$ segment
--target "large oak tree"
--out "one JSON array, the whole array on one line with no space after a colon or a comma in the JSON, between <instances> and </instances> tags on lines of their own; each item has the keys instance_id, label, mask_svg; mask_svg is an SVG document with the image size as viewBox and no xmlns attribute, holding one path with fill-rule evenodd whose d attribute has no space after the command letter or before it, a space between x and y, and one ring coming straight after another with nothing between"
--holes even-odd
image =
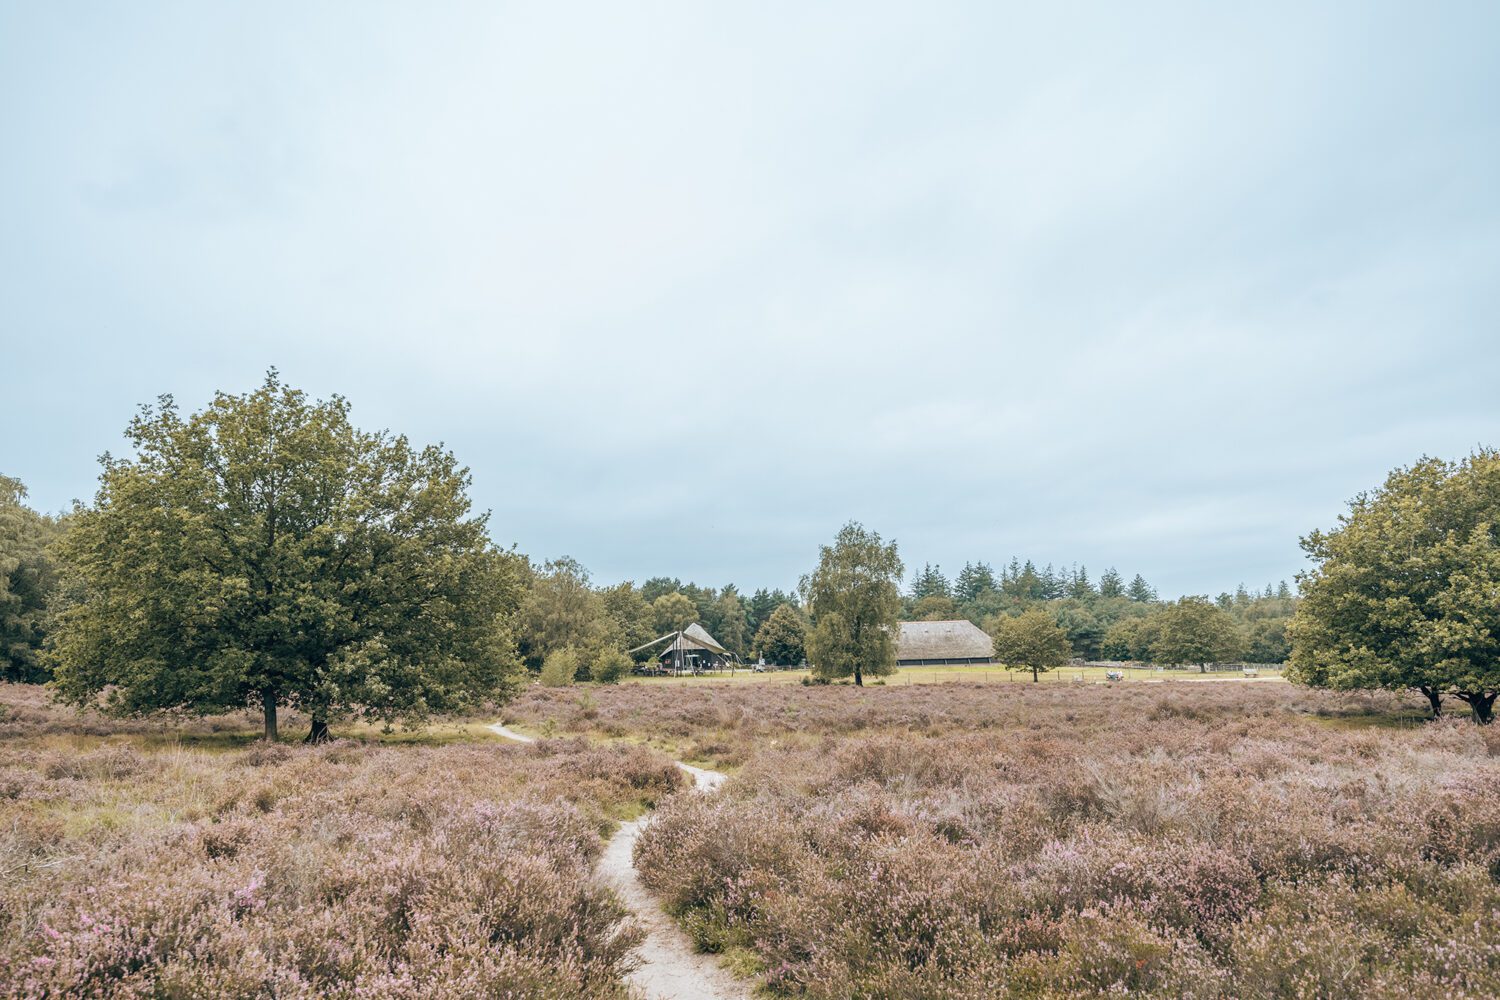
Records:
<instances>
[{"instance_id":1,"label":"large oak tree","mask_svg":"<svg viewBox=\"0 0 1500 1000\"><path fill-rule=\"evenodd\" d=\"M355 713L368 718L414 720L510 693L518 669L507 622L519 596L513 556L496 550L486 535L486 516L471 513L467 472L441 447L413 448L404 437L360 431L351 425L346 400L315 401L282 383L273 370L258 390L244 395L219 394L204 411L184 417L169 396L142 410L126 431L136 455L121 460L106 456L94 506L79 511L62 546L71 602L59 616L53 649L58 687L71 700L88 703L104 692L107 709L129 714L171 709L207 713L256 704L263 710L266 737L276 738L278 706L293 706L311 715L311 740L326 737L328 720Z\"/></svg>"},{"instance_id":2,"label":"large oak tree","mask_svg":"<svg viewBox=\"0 0 1500 1000\"><path fill-rule=\"evenodd\" d=\"M1310 533L1301 544L1317 565L1299 578L1303 598L1288 629L1293 644L1288 676L1305 683L1339 689L1366 688L1421 690L1439 714L1443 695L1450 694L1469 704L1475 720L1489 723L1500 684L1500 453L1486 448L1457 463L1428 458L1390 474L1382 487L1354 498L1334 531Z\"/></svg>"}]
</instances>

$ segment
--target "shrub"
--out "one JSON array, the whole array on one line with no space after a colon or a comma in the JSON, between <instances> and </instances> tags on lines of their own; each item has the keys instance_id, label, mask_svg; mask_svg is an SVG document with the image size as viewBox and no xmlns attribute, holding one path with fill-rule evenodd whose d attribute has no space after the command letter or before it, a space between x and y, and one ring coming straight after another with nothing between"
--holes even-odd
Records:
<instances>
[{"instance_id":1,"label":"shrub","mask_svg":"<svg viewBox=\"0 0 1500 1000\"><path fill-rule=\"evenodd\" d=\"M577 651L571 648L564 648L550 653L545 659L540 672L540 682L547 687L561 687L573 684L580 669L581 660Z\"/></svg>"},{"instance_id":2,"label":"shrub","mask_svg":"<svg viewBox=\"0 0 1500 1000\"><path fill-rule=\"evenodd\" d=\"M615 649L606 649L599 655L591 672L592 678L596 683L615 684L623 677L629 674L633 666L633 662L627 654Z\"/></svg>"}]
</instances>

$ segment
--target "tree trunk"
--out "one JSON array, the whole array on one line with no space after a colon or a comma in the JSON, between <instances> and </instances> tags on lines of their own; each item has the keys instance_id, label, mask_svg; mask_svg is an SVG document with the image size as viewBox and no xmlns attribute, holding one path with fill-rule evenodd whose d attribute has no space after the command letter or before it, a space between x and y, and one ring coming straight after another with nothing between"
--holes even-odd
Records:
<instances>
[{"instance_id":1,"label":"tree trunk","mask_svg":"<svg viewBox=\"0 0 1500 1000\"><path fill-rule=\"evenodd\" d=\"M264 739L269 742L274 742L278 739L277 716L277 694L273 691L269 690L262 692L262 697L264 724Z\"/></svg>"},{"instance_id":2,"label":"tree trunk","mask_svg":"<svg viewBox=\"0 0 1500 1000\"><path fill-rule=\"evenodd\" d=\"M1039 671L1037 667L1033 666L1032 670L1033 674L1033 682L1035 683L1039 682Z\"/></svg>"},{"instance_id":3,"label":"tree trunk","mask_svg":"<svg viewBox=\"0 0 1500 1000\"><path fill-rule=\"evenodd\" d=\"M1432 714L1433 719L1442 717L1441 694L1438 689L1431 687L1419 685L1418 690L1428 698Z\"/></svg>"},{"instance_id":4,"label":"tree trunk","mask_svg":"<svg viewBox=\"0 0 1500 1000\"><path fill-rule=\"evenodd\" d=\"M325 720L315 716L312 720L310 730L305 739L305 743L320 743L330 741L332 738Z\"/></svg>"},{"instance_id":5,"label":"tree trunk","mask_svg":"<svg viewBox=\"0 0 1500 1000\"><path fill-rule=\"evenodd\" d=\"M863 686L862 673L860 666L857 663L854 668L854 682L856 686Z\"/></svg>"},{"instance_id":6,"label":"tree trunk","mask_svg":"<svg viewBox=\"0 0 1500 1000\"><path fill-rule=\"evenodd\" d=\"M1456 696L1467 703L1470 707L1473 719L1478 724L1484 725L1493 722L1493 705L1497 696L1497 692L1456 692Z\"/></svg>"}]
</instances>

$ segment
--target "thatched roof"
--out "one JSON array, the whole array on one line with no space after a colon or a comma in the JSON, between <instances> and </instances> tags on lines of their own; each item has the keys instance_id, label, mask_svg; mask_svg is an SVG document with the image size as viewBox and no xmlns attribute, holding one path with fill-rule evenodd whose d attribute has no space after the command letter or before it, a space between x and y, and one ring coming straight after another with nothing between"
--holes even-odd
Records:
<instances>
[{"instance_id":1,"label":"thatched roof","mask_svg":"<svg viewBox=\"0 0 1500 1000\"><path fill-rule=\"evenodd\" d=\"M698 623L692 623L683 631L682 640L682 646L689 649L696 648L704 649L723 655L729 655L729 651L721 645Z\"/></svg>"},{"instance_id":2,"label":"thatched roof","mask_svg":"<svg viewBox=\"0 0 1500 1000\"><path fill-rule=\"evenodd\" d=\"M725 656L733 655L720 644L698 623L693 623L680 632L671 632L627 652L634 653L666 642L668 644L662 651L663 655L672 650L679 649L702 649Z\"/></svg>"},{"instance_id":3,"label":"thatched roof","mask_svg":"<svg viewBox=\"0 0 1500 1000\"><path fill-rule=\"evenodd\" d=\"M993 642L990 636L968 620L942 621L901 622L898 642L897 661L987 659L992 656Z\"/></svg>"}]
</instances>

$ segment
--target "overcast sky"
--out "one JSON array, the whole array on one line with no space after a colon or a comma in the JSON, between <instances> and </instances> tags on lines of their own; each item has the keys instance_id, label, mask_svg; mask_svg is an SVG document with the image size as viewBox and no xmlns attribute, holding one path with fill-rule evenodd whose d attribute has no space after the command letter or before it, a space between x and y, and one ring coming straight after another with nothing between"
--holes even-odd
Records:
<instances>
[{"instance_id":1,"label":"overcast sky","mask_svg":"<svg viewBox=\"0 0 1500 1000\"><path fill-rule=\"evenodd\" d=\"M358 424L448 444L473 471L475 503L493 510L493 535L537 557L572 554L604 581L668 574L708 584L791 586L848 518L897 539L909 567L1018 557L1141 573L1170 596L1290 578L1304 563L1296 540L1398 464L1500 442L1500 6L1492 3L607 4L361 3L0 3L0 471L23 479L43 509L92 496L99 453L120 450L134 406L166 392L195 410L216 390L252 390L268 365L316 395L346 394Z\"/></svg>"}]
</instances>

